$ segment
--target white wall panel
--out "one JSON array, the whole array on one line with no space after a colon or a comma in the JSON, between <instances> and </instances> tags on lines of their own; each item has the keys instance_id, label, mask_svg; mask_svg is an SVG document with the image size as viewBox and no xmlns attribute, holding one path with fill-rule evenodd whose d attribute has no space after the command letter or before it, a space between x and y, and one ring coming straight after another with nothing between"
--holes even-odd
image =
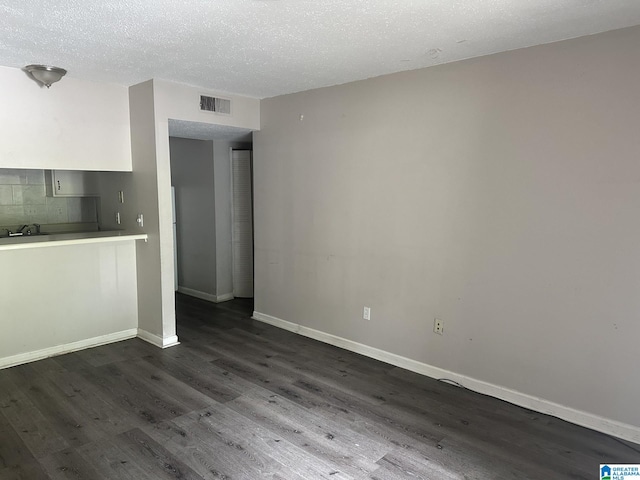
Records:
<instances>
[{"instance_id":1,"label":"white wall panel","mask_svg":"<svg viewBox=\"0 0 640 480\"><path fill-rule=\"evenodd\" d=\"M31 168L46 169L130 171L132 167L128 94L127 87L117 85L84 81L68 76L48 89L28 77L26 73L19 69L0 66L0 127L2 131L2 140L0 144L0 168Z\"/></svg>"}]
</instances>

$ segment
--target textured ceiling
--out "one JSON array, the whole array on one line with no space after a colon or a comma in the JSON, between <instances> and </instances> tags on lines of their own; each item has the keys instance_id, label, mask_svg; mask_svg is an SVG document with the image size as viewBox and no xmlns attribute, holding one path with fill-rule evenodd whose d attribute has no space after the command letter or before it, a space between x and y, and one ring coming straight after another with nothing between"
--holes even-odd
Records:
<instances>
[{"instance_id":1,"label":"textured ceiling","mask_svg":"<svg viewBox=\"0 0 640 480\"><path fill-rule=\"evenodd\" d=\"M0 0L0 66L21 67L33 63L53 64L67 69L72 77L130 85L156 78L260 98L338 84L393 72L413 69L640 24L640 0L118 0Z\"/></svg>"}]
</instances>

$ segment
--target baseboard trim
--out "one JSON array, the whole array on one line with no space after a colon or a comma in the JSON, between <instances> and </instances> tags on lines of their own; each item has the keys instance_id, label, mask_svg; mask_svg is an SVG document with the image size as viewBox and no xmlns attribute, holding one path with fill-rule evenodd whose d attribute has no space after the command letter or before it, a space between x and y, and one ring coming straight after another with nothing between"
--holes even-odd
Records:
<instances>
[{"instance_id":1,"label":"baseboard trim","mask_svg":"<svg viewBox=\"0 0 640 480\"><path fill-rule=\"evenodd\" d=\"M19 354L4 358L0 358L0 369L8 368L14 366L44 359L51 357L73 352L120 341L135 338L138 333L138 329L130 329L122 331L90 338L74 342L25 353Z\"/></svg>"},{"instance_id":2,"label":"baseboard trim","mask_svg":"<svg viewBox=\"0 0 640 480\"><path fill-rule=\"evenodd\" d=\"M215 303L218 303L234 299L233 293L229 293L220 295L215 295L208 293L192 289L186 287L178 286L178 292L187 295L207 301Z\"/></svg>"},{"instance_id":3,"label":"baseboard trim","mask_svg":"<svg viewBox=\"0 0 640 480\"><path fill-rule=\"evenodd\" d=\"M233 294L234 293L225 293L227 294L217 295L216 298L216 303L218 303L232 300L235 298Z\"/></svg>"},{"instance_id":4,"label":"baseboard trim","mask_svg":"<svg viewBox=\"0 0 640 480\"><path fill-rule=\"evenodd\" d=\"M542 413L557 417L572 423L636 443L640 443L640 427L638 427L602 417L497 385L433 366L344 338L313 329L272 316L254 311L253 319L335 346L357 353L436 379L446 378L457 382L471 390L493 397Z\"/></svg>"},{"instance_id":5,"label":"baseboard trim","mask_svg":"<svg viewBox=\"0 0 640 480\"><path fill-rule=\"evenodd\" d=\"M142 329L137 329L137 337L147 342L160 348L166 348L174 346L179 344L177 335L170 336L165 338Z\"/></svg>"},{"instance_id":6,"label":"baseboard trim","mask_svg":"<svg viewBox=\"0 0 640 480\"><path fill-rule=\"evenodd\" d=\"M212 294L192 289L180 286L178 286L178 292L183 294L204 300L212 302L217 303L217 296Z\"/></svg>"}]
</instances>

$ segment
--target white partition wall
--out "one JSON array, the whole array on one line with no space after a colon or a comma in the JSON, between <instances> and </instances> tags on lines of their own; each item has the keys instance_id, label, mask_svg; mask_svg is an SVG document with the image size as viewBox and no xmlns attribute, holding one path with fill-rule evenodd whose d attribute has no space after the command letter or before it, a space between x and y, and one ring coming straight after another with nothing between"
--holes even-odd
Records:
<instances>
[{"instance_id":1,"label":"white partition wall","mask_svg":"<svg viewBox=\"0 0 640 480\"><path fill-rule=\"evenodd\" d=\"M0 338L0 368L35 360L58 354L133 337L138 334L137 302L136 242L146 245L142 240L117 240L102 239L99 243L75 244L59 246L52 242L50 246L7 250L0 250L4 275L0 275L0 304L2 308L2 334Z\"/></svg>"}]
</instances>

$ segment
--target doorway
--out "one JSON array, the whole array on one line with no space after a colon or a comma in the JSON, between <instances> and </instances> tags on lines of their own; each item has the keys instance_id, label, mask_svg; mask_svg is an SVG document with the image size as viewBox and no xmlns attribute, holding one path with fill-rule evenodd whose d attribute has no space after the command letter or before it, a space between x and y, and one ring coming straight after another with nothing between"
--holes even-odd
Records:
<instances>
[{"instance_id":1,"label":"doorway","mask_svg":"<svg viewBox=\"0 0 640 480\"><path fill-rule=\"evenodd\" d=\"M238 296L253 298L253 222L252 199L243 197L252 193L251 168L252 131L233 127L173 120L169 120L171 176L175 189L177 232L174 248L177 252L178 292L216 303L233 299L236 294L233 278L237 275L244 279L249 271L250 290L246 289L246 280L242 281L245 286L237 290ZM238 164L239 170L235 177L243 183L250 182L245 188L233 187L233 165L232 156L234 151L246 152L239 157L249 157L249 163L242 159ZM239 240L242 232L246 232L246 218L247 214L250 228L249 253L246 253L246 241L240 242L245 248L235 248L242 253L234 263L234 238ZM237 218L243 225L234 237L233 218ZM233 265L238 267L240 273L234 274ZM237 214L233 213L233 204L238 207ZM238 196L234 202L232 191Z\"/></svg>"}]
</instances>

